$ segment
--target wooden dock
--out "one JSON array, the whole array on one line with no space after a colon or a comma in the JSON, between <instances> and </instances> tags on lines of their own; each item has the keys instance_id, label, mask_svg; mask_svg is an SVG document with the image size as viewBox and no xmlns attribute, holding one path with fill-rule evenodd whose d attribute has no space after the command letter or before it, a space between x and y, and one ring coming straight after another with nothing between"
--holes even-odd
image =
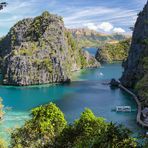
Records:
<instances>
[{"instance_id":1,"label":"wooden dock","mask_svg":"<svg viewBox=\"0 0 148 148\"><path fill-rule=\"evenodd\" d=\"M147 124L141 120L141 114L142 110L140 100L139 102L138 98L135 94L125 87L120 83L119 85L119 89L120 88L132 96L136 102L138 107L137 119L137 123L140 125L145 128L148 128L148 124Z\"/></svg>"}]
</instances>

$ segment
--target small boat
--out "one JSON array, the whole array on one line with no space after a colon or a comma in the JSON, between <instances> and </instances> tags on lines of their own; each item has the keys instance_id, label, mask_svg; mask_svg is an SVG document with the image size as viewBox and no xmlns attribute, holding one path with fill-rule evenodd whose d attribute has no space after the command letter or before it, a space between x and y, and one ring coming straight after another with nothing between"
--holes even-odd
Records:
<instances>
[{"instance_id":1,"label":"small boat","mask_svg":"<svg viewBox=\"0 0 148 148\"><path fill-rule=\"evenodd\" d=\"M116 112L131 112L132 110L131 111L131 106L116 106Z\"/></svg>"},{"instance_id":2,"label":"small boat","mask_svg":"<svg viewBox=\"0 0 148 148\"><path fill-rule=\"evenodd\" d=\"M102 85L109 85L111 83L109 82L102 82Z\"/></svg>"},{"instance_id":3,"label":"small boat","mask_svg":"<svg viewBox=\"0 0 148 148\"><path fill-rule=\"evenodd\" d=\"M132 112L137 110L132 110L131 106L116 106L116 108L114 109L112 109L112 111L119 112Z\"/></svg>"},{"instance_id":4,"label":"small boat","mask_svg":"<svg viewBox=\"0 0 148 148\"><path fill-rule=\"evenodd\" d=\"M105 75L101 72L97 73L97 75L98 77L103 76Z\"/></svg>"},{"instance_id":5,"label":"small boat","mask_svg":"<svg viewBox=\"0 0 148 148\"><path fill-rule=\"evenodd\" d=\"M111 111L118 112L136 112L138 110L136 109L132 109L131 106L116 106L116 108L111 109Z\"/></svg>"},{"instance_id":6,"label":"small boat","mask_svg":"<svg viewBox=\"0 0 148 148\"><path fill-rule=\"evenodd\" d=\"M104 73L100 72L100 76L103 76L103 74Z\"/></svg>"}]
</instances>

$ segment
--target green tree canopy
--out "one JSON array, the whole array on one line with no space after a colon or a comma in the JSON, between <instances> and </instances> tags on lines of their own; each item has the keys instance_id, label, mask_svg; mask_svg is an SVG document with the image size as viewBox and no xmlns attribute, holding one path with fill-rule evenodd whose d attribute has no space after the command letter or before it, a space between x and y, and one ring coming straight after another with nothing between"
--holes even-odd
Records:
<instances>
[{"instance_id":1,"label":"green tree canopy","mask_svg":"<svg viewBox=\"0 0 148 148\"><path fill-rule=\"evenodd\" d=\"M2 103L3 100L0 96L0 121L2 119L4 114L3 110L3 106L4 107Z\"/></svg>"},{"instance_id":2,"label":"green tree canopy","mask_svg":"<svg viewBox=\"0 0 148 148\"><path fill-rule=\"evenodd\" d=\"M38 107L32 110L32 114L31 112L32 117L33 118L28 121L27 121L23 127L15 130L12 134L12 142L11 140L12 147L35 147L39 148L44 147L48 144L48 145L52 145L54 142L54 140L55 136L59 135L61 132L65 127L67 123L64 117L64 115L56 105L52 103L48 104L50 105L46 105Z\"/></svg>"},{"instance_id":3,"label":"green tree canopy","mask_svg":"<svg viewBox=\"0 0 148 148\"><path fill-rule=\"evenodd\" d=\"M87 109L83 112L78 120L75 120L73 124L68 125L65 119L63 114L58 107L51 103L51 104L39 107L32 110L32 119L26 122L26 123L23 127L18 129L13 132L12 137L11 147L16 148L25 148L23 147L33 148L84 148L135 148L137 145L136 140L130 136L131 132L123 126L105 122L105 118L96 117L90 109Z\"/></svg>"},{"instance_id":4,"label":"green tree canopy","mask_svg":"<svg viewBox=\"0 0 148 148\"><path fill-rule=\"evenodd\" d=\"M56 143L59 144L55 147L62 148L66 148L64 147L73 148L84 148L82 147L89 148L135 148L137 145L136 140L130 136L131 132L126 128L123 127L123 126L105 122L105 121L103 118L97 117L93 114L91 110L87 109L82 113L82 114L79 120L76 120L73 125L71 125L64 129L62 133L58 139L59 141Z\"/></svg>"}]
</instances>

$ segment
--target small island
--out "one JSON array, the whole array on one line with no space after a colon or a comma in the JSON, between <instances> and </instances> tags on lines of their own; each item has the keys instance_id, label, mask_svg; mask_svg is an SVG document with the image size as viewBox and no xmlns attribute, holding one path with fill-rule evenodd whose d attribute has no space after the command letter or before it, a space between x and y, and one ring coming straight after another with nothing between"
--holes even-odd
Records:
<instances>
[{"instance_id":1,"label":"small island","mask_svg":"<svg viewBox=\"0 0 148 148\"><path fill-rule=\"evenodd\" d=\"M97 60L101 63L111 63L115 61L121 61L121 62L127 59L130 46L131 42L131 38L126 38L128 39L125 39L116 43L107 43L100 47L97 51L96 56L95 56Z\"/></svg>"}]
</instances>

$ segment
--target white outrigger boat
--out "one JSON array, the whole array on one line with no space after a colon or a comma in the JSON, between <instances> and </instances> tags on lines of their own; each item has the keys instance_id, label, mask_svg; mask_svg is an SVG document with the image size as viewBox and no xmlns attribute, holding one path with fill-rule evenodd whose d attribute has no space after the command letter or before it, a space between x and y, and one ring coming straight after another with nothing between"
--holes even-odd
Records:
<instances>
[{"instance_id":1,"label":"white outrigger boat","mask_svg":"<svg viewBox=\"0 0 148 148\"><path fill-rule=\"evenodd\" d=\"M116 106L116 108L114 109L112 109L112 111L121 112L130 112L135 111L137 110L132 110L131 106Z\"/></svg>"},{"instance_id":2,"label":"white outrigger boat","mask_svg":"<svg viewBox=\"0 0 148 148\"><path fill-rule=\"evenodd\" d=\"M116 106L116 112L131 112L132 111L131 106Z\"/></svg>"}]
</instances>

